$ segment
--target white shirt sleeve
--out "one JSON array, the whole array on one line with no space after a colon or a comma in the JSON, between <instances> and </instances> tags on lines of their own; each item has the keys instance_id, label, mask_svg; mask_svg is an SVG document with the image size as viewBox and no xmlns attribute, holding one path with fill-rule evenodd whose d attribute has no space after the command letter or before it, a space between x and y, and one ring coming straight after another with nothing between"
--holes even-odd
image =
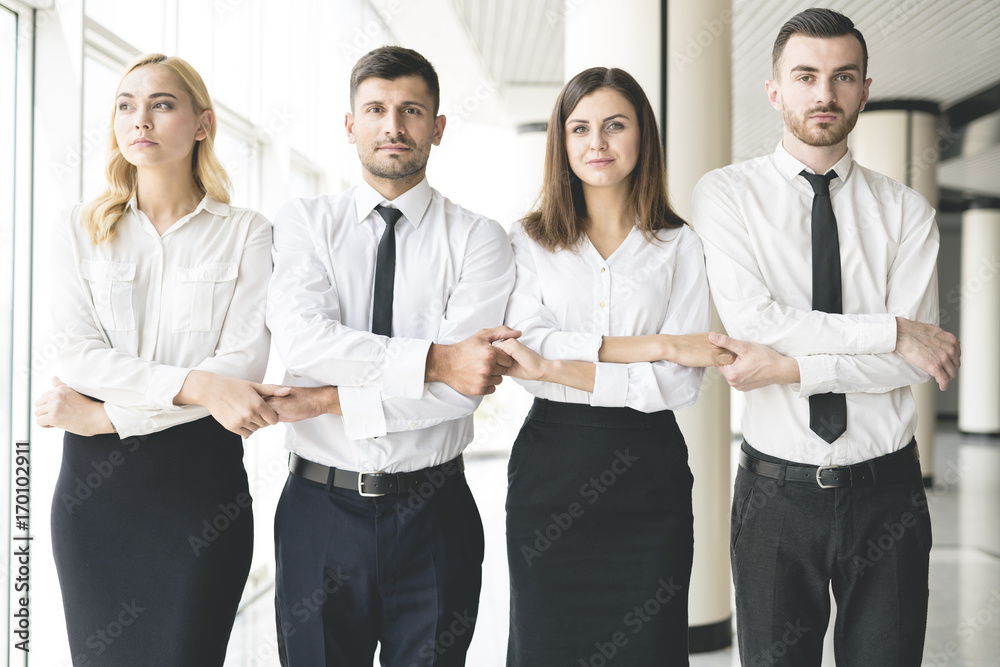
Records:
<instances>
[{"instance_id":1,"label":"white shirt sleeve","mask_svg":"<svg viewBox=\"0 0 1000 667\"><path fill-rule=\"evenodd\" d=\"M591 401L593 406L629 407L642 412L683 409L694 404L698 395L705 369L687 367L668 361L623 364L597 362L595 386ZM675 240L682 246L677 250L666 315L659 333L675 335L706 331L710 323L709 289L701 245L695 233L681 233Z\"/></svg>"},{"instance_id":2,"label":"white shirt sleeve","mask_svg":"<svg viewBox=\"0 0 1000 667\"><path fill-rule=\"evenodd\" d=\"M265 219L249 210L248 214L258 217L248 228L248 236L243 249L233 296L228 306L214 355L205 358L196 369L255 382L261 381L266 370L270 344L270 333L264 323L264 309L271 264L271 226ZM173 406L167 410L155 410L105 403L105 409L120 437L156 432L210 415L209 411L201 406Z\"/></svg>"},{"instance_id":3,"label":"white shirt sleeve","mask_svg":"<svg viewBox=\"0 0 1000 667\"><path fill-rule=\"evenodd\" d=\"M422 395L426 355L430 342L404 338L392 338L350 328L342 324L338 289L317 253L317 248L327 248L327 241L312 238L310 221L298 202L293 201L283 207L275 218L273 247L274 271L268 291L266 320L285 368L292 374L306 376L330 386L347 387L380 386L386 393L415 398ZM340 261L351 261L346 255Z\"/></svg>"},{"instance_id":4,"label":"white shirt sleeve","mask_svg":"<svg viewBox=\"0 0 1000 667\"><path fill-rule=\"evenodd\" d=\"M561 329L558 319L551 309L544 304L542 286L535 263L533 252L547 253L531 240L517 225L512 231L510 239L516 263L516 281L507 306L506 323L513 328L523 331L519 341L549 360L574 360L596 362L603 339L600 332L565 331ZM536 384L528 382L523 385L528 387Z\"/></svg>"},{"instance_id":5,"label":"white shirt sleeve","mask_svg":"<svg viewBox=\"0 0 1000 667\"><path fill-rule=\"evenodd\" d=\"M905 203L902 212L902 237L888 276L887 311L910 320L938 325L939 317L937 279L937 258L939 247L939 233L933 208L922 198L912 194ZM912 365L896 352L876 355L815 355L797 358L801 379L799 395L803 397L824 393L884 393L900 387L924 383L930 380L930 375Z\"/></svg>"},{"instance_id":6,"label":"white shirt sleeve","mask_svg":"<svg viewBox=\"0 0 1000 667\"><path fill-rule=\"evenodd\" d=\"M98 320L90 288L79 272L81 260L73 227L80 225L78 206L72 213L60 221L51 237L52 251L52 284L60 287L52 291L52 320L57 330L66 334L67 342L59 348L56 360L60 379L81 393L94 398L126 407L153 408L164 410L174 410L173 400L186 379L189 369L155 362L113 348Z\"/></svg>"},{"instance_id":7,"label":"white shirt sleeve","mask_svg":"<svg viewBox=\"0 0 1000 667\"><path fill-rule=\"evenodd\" d=\"M692 194L692 223L702 240L711 282L711 293L730 336L763 344L787 356L819 354L876 354L893 352L896 342L896 322L893 314L832 314L795 308L777 302L768 289L743 218L723 176L717 171L704 175Z\"/></svg>"}]
</instances>

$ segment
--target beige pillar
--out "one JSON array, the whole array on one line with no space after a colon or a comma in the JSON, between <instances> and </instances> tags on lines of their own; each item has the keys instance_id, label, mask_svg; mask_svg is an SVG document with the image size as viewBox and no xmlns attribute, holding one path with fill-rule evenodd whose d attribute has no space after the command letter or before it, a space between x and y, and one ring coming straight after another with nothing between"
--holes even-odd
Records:
<instances>
[{"instance_id":1,"label":"beige pillar","mask_svg":"<svg viewBox=\"0 0 1000 667\"><path fill-rule=\"evenodd\" d=\"M730 0L668 0L666 22L666 135L668 180L672 202L679 214L690 219L692 189L704 173L731 163L731 39L732 9ZM715 369L708 370L697 405L676 415L689 447L690 464L694 475L695 552L689 609L691 652L716 650L732 644L729 547L731 475L730 387ZM713 309L712 329L722 331L722 325Z\"/></svg>"},{"instance_id":2,"label":"beige pillar","mask_svg":"<svg viewBox=\"0 0 1000 667\"><path fill-rule=\"evenodd\" d=\"M873 104L861 115L850 139L852 154L857 162L909 186L926 198L936 208L938 201L937 165L938 151L935 145L938 135L937 104L907 101L899 104L887 103ZM925 484L931 484L934 472L934 445L936 422L936 398L939 390L935 382L911 386L917 409L918 421L916 436Z\"/></svg>"},{"instance_id":3,"label":"beige pillar","mask_svg":"<svg viewBox=\"0 0 1000 667\"><path fill-rule=\"evenodd\" d=\"M961 432L996 435L1000 434L1000 348L996 345L1000 337L1000 266L997 259L1000 254L1000 199L972 200L962 219L962 237L960 301L960 328L964 363L959 374L959 418L958 427Z\"/></svg>"}]
</instances>

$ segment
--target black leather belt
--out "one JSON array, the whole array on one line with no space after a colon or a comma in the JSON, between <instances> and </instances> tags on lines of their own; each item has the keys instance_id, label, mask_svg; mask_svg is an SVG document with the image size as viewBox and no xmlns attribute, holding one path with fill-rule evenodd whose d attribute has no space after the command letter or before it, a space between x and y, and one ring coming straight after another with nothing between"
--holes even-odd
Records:
<instances>
[{"instance_id":1,"label":"black leather belt","mask_svg":"<svg viewBox=\"0 0 1000 667\"><path fill-rule=\"evenodd\" d=\"M846 466L819 466L789 463L785 464L765 461L752 456L741 449L739 459L739 465L751 472L765 477L796 482L817 484L820 488L834 488L872 486L878 483L890 483L914 480L914 466L919 462L919 453L914 441L905 448L890 455L857 464Z\"/></svg>"},{"instance_id":2,"label":"black leather belt","mask_svg":"<svg viewBox=\"0 0 1000 667\"><path fill-rule=\"evenodd\" d=\"M435 488L440 488L452 478L464 474L464 459L461 455L445 463L416 471L399 473L387 473L382 471L356 472L334 468L313 462L291 453L289 457L289 469L292 473L319 484L326 484L333 470L333 486L357 491L362 496L371 497L400 494L416 489L422 483L430 483Z\"/></svg>"}]
</instances>

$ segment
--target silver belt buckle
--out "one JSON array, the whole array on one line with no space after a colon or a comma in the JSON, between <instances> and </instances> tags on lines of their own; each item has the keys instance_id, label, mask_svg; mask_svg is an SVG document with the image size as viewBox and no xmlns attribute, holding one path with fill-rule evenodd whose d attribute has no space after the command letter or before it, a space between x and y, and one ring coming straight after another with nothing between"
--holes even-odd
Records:
<instances>
[{"instance_id":1,"label":"silver belt buckle","mask_svg":"<svg viewBox=\"0 0 1000 667\"><path fill-rule=\"evenodd\" d=\"M826 466L818 466L816 473L816 480L819 487L824 489L833 488L838 488L834 485L827 485L822 482L821 475L824 470L831 470L840 468L843 466L831 465ZM848 472L850 475L850 467L847 467Z\"/></svg>"},{"instance_id":2,"label":"silver belt buckle","mask_svg":"<svg viewBox=\"0 0 1000 667\"><path fill-rule=\"evenodd\" d=\"M358 491L361 496L366 497L380 497L386 495L382 493L368 493L364 491L363 476L367 474L385 474L385 471L367 471L358 473Z\"/></svg>"}]
</instances>

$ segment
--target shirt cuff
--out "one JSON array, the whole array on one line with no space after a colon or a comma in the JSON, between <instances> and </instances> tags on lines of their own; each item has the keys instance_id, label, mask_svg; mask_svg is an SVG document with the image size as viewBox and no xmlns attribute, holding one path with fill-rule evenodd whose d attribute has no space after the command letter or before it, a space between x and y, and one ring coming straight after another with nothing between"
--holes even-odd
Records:
<instances>
[{"instance_id":1,"label":"shirt cuff","mask_svg":"<svg viewBox=\"0 0 1000 667\"><path fill-rule=\"evenodd\" d=\"M862 323L859 340L861 347L857 354L882 354L892 352L896 349L897 325L894 315L872 315L872 321L867 321Z\"/></svg>"},{"instance_id":2,"label":"shirt cuff","mask_svg":"<svg viewBox=\"0 0 1000 667\"><path fill-rule=\"evenodd\" d=\"M596 362L594 390L591 397L591 405L603 407L625 407L628 393L628 364Z\"/></svg>"},{"instance_id":3,"label":"shirt cuff","mask_svg":"<svg viewBox=\"0 0 1000 667\"><path fill-rule=\"evenodd\" d=\"M585 361L595 363L599 361L599 350L603 342L603 336L599 334L591 334L576 332L565 332L557 331L546 336L539 351L540 355L551 360L566 360Z\"/></svg>"},{"instance_id":4,"label":"shirt cuff","mask_svg":"<svg viewBox=\"0 0 1000 667\"><path fill-rule=\"evenodd\" d=\"M144 424L142 419L136 417L143 411L129 410L116 405L105 403L104 409L116 431L120 439L124 439L128 437L145 434L151 432L151 428L147 428L150 424Z\"/></svg>"},{"instance_id":5,"label":"shirt cuff","mask_svg":"<svg viewBox=\"0 0 1000 667\"><path fill-rule=\"evenodd\" d=\"M836 384L836 359L834 355L810 355L796 358L799 366L800 380L797 394L801 398L807 398L813 395L832 392Z\"/></svg>"},{"instance_id":6,"label":"shirt cuff","mask_svg":"<svg viewBox=\"0 0 1000 667\"><path fill-rule=\"evenodd\" d=\"M382 391L385 398L395 397L417 399L423 397L427 357L431 341L419 339L401 338L391 338L387 346L385 370L384 369Z\"/></svg>"},{"instance_id":7,"label":"shirt cuff","mask_svg":"<svg viewBox=\"0 0 1000 667\"><path fill-rule=\"evenodd\" d=\"M382 405L381 389L377 386L355 387L342 387L338 389L345 433L348 438L354 440L383 436L387 433L385 417Z\"/></svg>"},{"instance_id":8,"label":"shirt cuff","mask_svg":"<svg viewBox=\"0 0 1000 667\"><path fill-rule=\"evenodd\" d=\"M180 391L191 369L162 365L153 370L149 385L146 390L146 397L150 405L163 410L180 409L172 402Z\"/></svg>"}]
</instances>

